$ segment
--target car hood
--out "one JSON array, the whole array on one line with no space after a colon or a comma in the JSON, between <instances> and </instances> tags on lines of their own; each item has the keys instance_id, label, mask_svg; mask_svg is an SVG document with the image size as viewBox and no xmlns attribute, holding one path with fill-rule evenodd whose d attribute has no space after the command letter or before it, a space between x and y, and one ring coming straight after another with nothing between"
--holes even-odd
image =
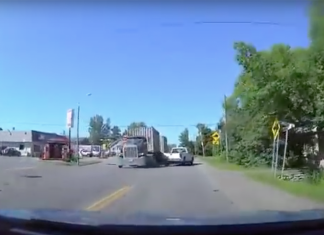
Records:
<instances>
[{"instance_id":1,"label":"car hood","mask_svg":"<svg viewBox=\"0 0 324 235\"><path fill-rule=\"evenodd\" d=\"M145 213L137 213L132 215L122 216L98 212L78 211L50 210L0 210L0 217L24 220L41 220L73 224L94 225L92 226L103 225L184 225L219 225L242 224L262 223L305 220L309 220L324 219L324 210L311 210L294 212L272 211L243 212L234 214L220 215L212 217L204 217L196 216L182 217Z\"/></svg>"}]
</instances>

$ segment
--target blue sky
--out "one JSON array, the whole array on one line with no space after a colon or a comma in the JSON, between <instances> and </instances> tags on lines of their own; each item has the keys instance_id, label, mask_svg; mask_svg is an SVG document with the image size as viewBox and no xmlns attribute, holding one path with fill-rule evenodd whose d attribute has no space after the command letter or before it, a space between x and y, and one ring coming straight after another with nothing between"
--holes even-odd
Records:
<instances>
[{"instance_id":1,"label":"blue sky","mask_svg":"<svg viewBox=\"0 0 324 235\"><path fill-rule=\"evenodd\" d=\"M172 142L177 142L179 133L187 126L192 136L196 131L193 125L199 122L212 124L217 122L222 114L221 102L224 94L230 94L240 70L235 61L234 41L242 41L253 43L259 49L266 49L277 43L287 43L294 46L308 46L306 4L301 1L237 1L195 2L184 4L175 2L150 4L143 1L137 4L118 3L92 4L3 4L0 8L0 77L1 84L0 101L0 126L5 129L14 127L18 130L33 129L59 133L66 129L65 125L67 108L75 108L79 102L81 106L80 127L82 135L87 135L89 118L96 114L111 118L112 124L123 127L134 121L142 121L154 126ZM242 24L194 24L203 21L268 21L282 23L281 26ZM92 92L90 98L85 95Z\"/></svg>"}]
</instances>

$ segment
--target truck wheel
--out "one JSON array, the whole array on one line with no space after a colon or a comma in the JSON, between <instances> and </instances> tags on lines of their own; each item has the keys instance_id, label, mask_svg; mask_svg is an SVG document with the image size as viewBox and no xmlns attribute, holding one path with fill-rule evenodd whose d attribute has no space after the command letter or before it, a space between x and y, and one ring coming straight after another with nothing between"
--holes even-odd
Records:
<instances>
[{"instance_id":1,"label":"truck wheel","mask_svg":"<svg viewBox=\"0 0 324 235\"><path fill-rule=\"evenodd\" d=\"M120 165L117 167L121 168L124 166Z\"/></svg>"}]
</instances>

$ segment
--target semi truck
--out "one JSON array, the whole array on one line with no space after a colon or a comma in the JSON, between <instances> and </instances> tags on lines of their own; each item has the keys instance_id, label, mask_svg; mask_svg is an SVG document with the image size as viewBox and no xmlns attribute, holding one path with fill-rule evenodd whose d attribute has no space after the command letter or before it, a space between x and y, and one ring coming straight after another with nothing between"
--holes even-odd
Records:
<instances>
[{"instance_id":1,"label":"semi truck","mask_svg":"<svg viewBox=\"0 0 324 235\"><path fill-rule=\"evenodd\" d=\"M167 138L164 136L160 136L160 149L162 153L166 153L170 150L168 150L168 145Z\"/></svg>"},{"instance_id":2,"label":"semi truck","mask_svg":"<svg viewBox=\"0 0 324 235\"><path fill-rule=\"evenodd\" d=\"M118 168L127 167L152 167L162 165L168 165L168 158L161 152L160 143L160 135L158 131L153 127L139 127L127 130L127 134L123 139L123 144L121 153L119 157L119 161Z\"/></svg>"}]
</instances>

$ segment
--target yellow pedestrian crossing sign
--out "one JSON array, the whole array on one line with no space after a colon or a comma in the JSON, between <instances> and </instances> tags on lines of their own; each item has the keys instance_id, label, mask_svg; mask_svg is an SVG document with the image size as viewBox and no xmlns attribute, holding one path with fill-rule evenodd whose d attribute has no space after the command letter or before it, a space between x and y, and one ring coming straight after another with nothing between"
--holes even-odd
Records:
<instances>
[{"instance_id":1,"label":"yellow pedestrian crossing sign","mask_svg":"<svg viewBox=\"0 0 324 235\"><path fill-rule=\"evenodd\" d=\"M272 126L273 139L274 138L275 140L278 136L280 131L280 124L278 120L276 118Z\"/></svg>"},{"instance_id":2,"label":"yellow pedestrian crossing sign","mask_svg":"<svg viewBox=\"0 0 324 235\"><path fill-rule=\"evenodd\" d=\"M211 136L212 138L212 143L216 145L219 145L219 141L220 137L218 133L218 132L215 131Z\"/></svg>"}]
</instances>

